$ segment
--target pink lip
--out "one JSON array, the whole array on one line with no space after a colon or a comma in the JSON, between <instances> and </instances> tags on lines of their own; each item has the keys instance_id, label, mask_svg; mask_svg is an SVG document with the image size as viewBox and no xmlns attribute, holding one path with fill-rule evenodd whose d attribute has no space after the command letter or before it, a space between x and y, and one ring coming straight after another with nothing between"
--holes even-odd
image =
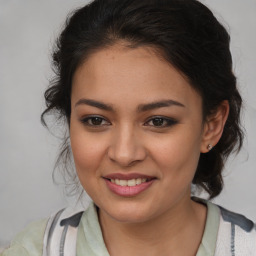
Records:
<instances>
[{"instance_id":1,"label":"pink lip","mask_svg":"<svg viewBox=\"0 0 256 256\"><path fill-rule=\"evenodd\" d=\"M110 180L106 179L104 179L109 189L116 194L120 196L126 197L130 197L135 196L139 194L149 188L155 180L156 179L153 179L147 182L142 183L138 185L132 186L121 186L111 182Z\"/></svg>"},{"instance_id":2,"label":"pink lip","mask_svg":"<svg viewBox=\"0 0 256 256\"><path fill-rule=\"evenodd\" d=\"M123 173L116 173L114 174L110 174L103 177L103 178L108 179L113 179L128 180L140 178L145 178L150 180L156 178L152 176L149 176L137 173L121 174Z\"/></svg>"}]
</instances>

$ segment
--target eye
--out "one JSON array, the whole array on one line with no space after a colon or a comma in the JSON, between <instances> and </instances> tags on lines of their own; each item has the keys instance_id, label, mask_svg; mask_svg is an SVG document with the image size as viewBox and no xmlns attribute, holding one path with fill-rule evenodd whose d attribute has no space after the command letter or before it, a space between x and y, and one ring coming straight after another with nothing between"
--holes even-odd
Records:
<instances>
[{"instance_id":1,"label":"eye","mask_svg":"<svg viewBox=\"0 0 256 256\"><path fill-rule=\"evenodd\" d=\"M146 126L150 126L162 128L171 126L176 124L177 122L177 121L171 118L161 117L156 117L149 119L145 124Z\"/></svg>"},{"instance_id":2,"label":"eye","mask_svg":"<svg viewBox=\"0 0 256 256\"><path fill-rule=\"evenodd\" d=\"M104 118L100 116L89 116L84 118L83 119L82 117L81 122L87 126L96 127L94 128L98 127L110 125L110 123Z\"/></svg>"}]
</instances>

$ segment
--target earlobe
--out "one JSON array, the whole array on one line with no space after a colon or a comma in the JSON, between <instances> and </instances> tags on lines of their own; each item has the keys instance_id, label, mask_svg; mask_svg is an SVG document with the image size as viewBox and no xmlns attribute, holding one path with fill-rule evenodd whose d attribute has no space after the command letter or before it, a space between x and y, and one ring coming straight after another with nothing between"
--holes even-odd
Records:
<instances>
[{"instance_id":1,"label":"earlobe","mask_svg":"<svg viewBox=\"0 0 256 256\"><path fill-rule=\"evenodd\" d=\"M207 117L204 126L203 137L201 145L201 153L206 153L210 151L218 142L220 139L222 135L225 124L228 117L229 111L229 104L227 100L223 100L218 107L215 112Z\"/></svg>"}]
</instances>

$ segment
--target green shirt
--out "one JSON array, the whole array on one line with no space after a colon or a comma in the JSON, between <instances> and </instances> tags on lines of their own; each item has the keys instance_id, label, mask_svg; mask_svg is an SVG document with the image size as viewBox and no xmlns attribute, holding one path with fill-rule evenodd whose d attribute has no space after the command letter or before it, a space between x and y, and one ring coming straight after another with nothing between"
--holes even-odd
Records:
<instances>
[{"instance_id":1,"label":"green shirt","mask_svg":"<svg viewBox=\"0 0 256 256\"><path fill-rule=\"evenodd\" d=\"M77 246L77 255L87 256L110 256L106 248L98 220L96 209L93 203L91 203L88 209L84 213L81 219L78 231ZM22 232L16 236L9 248L4 251L1 256L42 256L44 231L48 220L43 220L31 224ZM202 201L206 203L208 207L206 224L203 237L198 251L196 256L213 256L215 251L220 218L220 211L217 206L207 201Z\"/></svg>"}]
</instances>

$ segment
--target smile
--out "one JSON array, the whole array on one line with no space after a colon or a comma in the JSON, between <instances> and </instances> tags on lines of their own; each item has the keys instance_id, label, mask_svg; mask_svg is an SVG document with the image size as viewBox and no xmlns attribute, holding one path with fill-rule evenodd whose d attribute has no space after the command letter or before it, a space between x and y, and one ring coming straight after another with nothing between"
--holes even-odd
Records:
<instances>
[{"instance_id":1,"label":"smile","mask_svg":"<svg viewBox=\"0 0 256 256\"><path fill-rule=\"evenodd\" d=\"M126 180L118 179L111 179L110 181L115 184L121 186L130 186L128 187L139 185L148 181L149 181L149 179L143 178L139 178L135 179Z\"/></svg>"},{"instance_id":2,"label":"smile","mask_svg":"<svg viewBox=\"0 0 256 256\"><path fill-rule=\"evenodd\" d=\"M115 174L116 175L111 175L104 177L103 177L107 186L110 191L117 195L124 197L132 197L137 195L148 189L157 179L154 177L149 177L144 175L134 174L129 175Z\"/></svg>"}]
</instances>

